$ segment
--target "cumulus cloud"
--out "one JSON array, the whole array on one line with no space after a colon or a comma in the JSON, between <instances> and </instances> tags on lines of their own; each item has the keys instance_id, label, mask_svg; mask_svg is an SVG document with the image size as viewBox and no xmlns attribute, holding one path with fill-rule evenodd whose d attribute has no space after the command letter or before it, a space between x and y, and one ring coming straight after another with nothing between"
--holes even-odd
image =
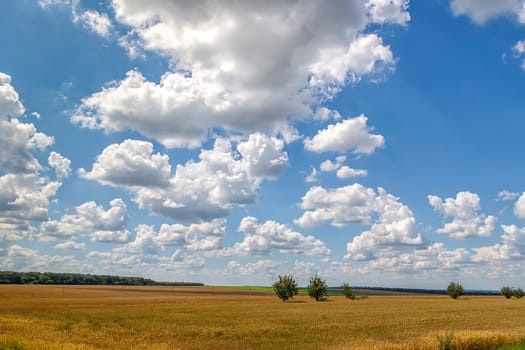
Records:
<instances>
[{"instance_id":1,"label":"cumulus cloud","mask_svg":"<svg viewBox=\"0 0 525 350\"><path fill-rule=\"evenodd\" d=\"M7 119L8 116L15 117L22 115L26 111L19 99L19 95L11 84L11 76L8 75L0 71L0 121Z\"/></svg>"},{"instance_id":2,"label":"cumulus cloud","mask_svg":"<svg viewBox=\"0 0 525 350\"><path fill-rule=\"evenodd\" d=\"M267 260L259 260L255 262L251 263L247 263L244 265L234 260L228 262L226 266L226 273L230 275L237 276L243 275L246 276L253 276L262 275L268 277L274 278L278 274L280 269L283 264L281 262L265 259Z\"/></svg>"},{"instance_id":3,"label":"cumulus cloud","mask_svg":"<svg viewBox=\"0 0 525 350\"><path fill-rule=\"evenodd\" d=\"M3 270L26 271L44 271L67 272L76 271L83 272L87 265L82 264L72 256L57 256L42 254L37 250L23 247L15 244L9 247L5 256L0 259L0 268Z\"/></svg>"},{"instance_id":4,"label":"cumulus cloud","mask_svg":"<svg viewBox=\"0 0 525 350\"><path fill-rule=\"evenodd\" d=\"M330 151L343 152L348 151L352 151L357 154L370 154L374 152L376 148L383 147L384 143L384 136L376 134L370 134L370 129L367 124L367 118L362 114L355 118L347 119L338 123L330 125L325 129L319 131L312 139L308 138L304 141L306 149L313 152L320 153Z\"/></svg>"},{"instance_id":5,"label":"cumulus cloud","mask_svg":"<svg viewBox=\"0 0 525 350\"><path fill-rule=\"evenodd\" d=\"M380 257L368 263L362 272L369 270L374 270L384 272L395 272L413 274L421 274L427 272L433 273L447 271L458 271L473 263L472 257L469 251L464 248L460 248L452 250L448 250L443 243L434 243L424 248L417 249L413 252Z\"/></svg>"},{"instance_id":6,"label":"cumulus cloud","mask_svg":"<svg viewBox=\"0 0 525 350\"><path fill-rule=\"evenodd\" d=\"M504 232L501 237L502 242L491 246L487 246L473 249L476 253L474 259L479 262L480 261L490 262L494 261L521 260L525 259L525 228L520 228L515 225L502 225L501 227Z\"/></svg>"},{"instance_id":7,"label":"cumulus cloud","mask_svg":"<svg viewBox=\"0 0 525 350\"><path fill-rule=\"evenodd\" d=\"M111 21L107 15L94 10L90 10L82 11L79 15L73 7L73 21L82 23L85 28L95 33L100 36L104 37L108 37L110 34L110 30L112 26Z\"/></svg>"},{"instance_id":8,"label":"cumulus cloud","mask_svg":"<svg viewBox=\"0 0 525 350\"><path fill-rule=\"evenodd\" d=\"M65 215L59 220L49 220L42 223L40 227L41 232L46 236L51 237L67 239L81 235L89 235L92 241L119 243L124 243L129 241L130 237L130 233L127 229L127 225L129 218L126 205L122 199L117 198L110 201L110 207L107 211L101 206L92 201L80 205L75 208L75 213Z\"/></svg>"},{"instance_id":9,"label":"cumulus cloud","mask_svg":"<svg viewBox=\"0 0 525 350\"><path fill-rule=\"evenodd\" d=\"M60 249L77 250L81 250L85 249L85 243L81 243L75 242L71 240L68 240L58 244L54 245L54 248Z\"/></svg>"},{"instance_id":10,"label":"cumulus cloud","mask_svg":"<svg viewBox=\"0 0 525 350\"><path fill-rule=\"evenodd\" d=\"M2 227L0 235L3 239L19 239L25 237L29 233L33 231L31 224L32 221L42 221L47 219L48 215L48 206L51 197L55 196L61 184L60 182L51 182L46 179L41 178L36 174L7 174L0 177L0 227Z\"/></svg>"},{"instance_id":11,"label":"cumulus cloud","mask_svg":"<svg viewBox=\"0 0 525 350\"><path fill-rule=\"evenodd\" d=\"M221 219L216 219L209 222L196 223L186 226L187 225L177 224L169 225L165 224L161 225L159 232L156 238L157 242L163 245L172 245L183 246L192 251L201 251L216 250L221 248L221 244L220 241L225 233L225 221Z\"/></svg>"},{"instance_id":12,"label":"cumulus cloud","mask_svg":"<svg viewBox=\"0 0 525 350\"><path fill-rule=\"evenodd\" d=\"M357 169L351 168L347 166L342 166L336 173L337 177L343 179L351 178L355 177L366 176L369 172L365 169Z\"/></svg>"},{"instance_id":13,"label":"cumulus cloud","mask_svg":"<svg viewBox=\"0 0 525 350\"><path fill-rule=\"evenodd\" d=\"M186 2L115 0L113 6L116 21L130 29L120 42L134 57L143 49L164 55L172 61L172 70L164 74L159 82L148 81L138 70L128 72L126 78L111 83L100 91L84 98L71 120L84 127L118 131L131 129L159 141L168 147L199 147L211 129L218 128L243 132L260 132L275 134L288 129L289 120L315 118L317 108L326 98L332 98L347 82L356 82L366 75L377 75L389 70L396 63L391 49L376 32L371 32L371 23L391 23L403 25L409 20L408 2L399 0L387 2L378 0L319 3L298 1L275 2L223 3L219 6L214 1Z\"/></svg>"},{"instance_id":14,"label":"cumulus cloud","mask_svg":"<svg viewBox=\"0 0 525 350\"><path fill-rule=\"evenodd\" d=\"M514 215L519 218L525 218L525 192L523 192L519 197L517 201L515 202L514 207Z\"/></svg>"},{"instance_id":15,"label":"cumulus cloud","mask_svg":"<svg viewBox=\"0 0 525 350\"><path fill-rule=\"evenodd\" d=\"M104 149L102 153L98 156L89 173L83 168L79 169L79 175L85 178L97 181L105 185L116 186L136 187L140 186L147 187L165 187L169 185L169 178L171 174L171 167L169 163L169 155L153 154L153 146L150 142L128 139L119 144L113 144Z\"/></svg>"},{"instance_id":16,"label":"cumulus cloud","mask_svg":"<svg viewBox=\"0 0 525 350\"><path fill-rule=\"evenodd\" d=\"M63 156L59 153L52 151L48 158L48 162L50 166L54 169L57 177L60 178L68 178L71 173L71 161L67 158Z\"/></svg>"},{"instance_id":17,"label":"cumulus cloud","mask_svg":"<svg viewBox=\"0 0 525 350\"><path fill-rule=\"evenodd\" d=\"M318 226L329 221L332 226L341 227L354 223L363 224L368 224L371 219L371 215L375 210L375 202L377 195L373 189L364 187L360 184L356 183L355 184L334 189L326 189L320 186L314 186L302 197L301 208L306 210L301 217L294 222L303 227L309 227Z\"/></svg>"},{"instance_id":18,"label":"cumulus cloud","mask_svg":"<svg viewBox=\"0 0 525 350\"><path fill-rule=\"evenodd\" d=\"M452 221L444 225L444 227L437 229L435 232L447 234L456 239L464 239L482 237L488 237L494 229L496 218L493 216L487 216L481 212L480 199L477 194L469 192L458 192L455 198L447 198L444 202L440 197L432 195L428 195L429 204L439 213L445 218L450 217Z\"/></svg>"},{"instance_id":19,"label":"cumulus cloud","mask_svg":"<svg viewBox=\"0 0 525 350\"><path fill-rule=\"evenodd\" d=\"M256 217L244 217L239 226L238 231L243 233L245 236L243 241L235 244L232 251L251 254L269 254L274 249L282 253L302 254L311 255L326 255L330 254L330 250L325 246L323 242L312 236L305 236L299 232L293 231L290 227L271 220L267 221L260 225Z\"/></svg>"},{"instance_id":20,"label":"cumulus cloud","mask_svg":"<svg viewBox=\"0 0 525 350\"><path fill-rule=\"evenodd\" d=\"M522 0L500 0L496 1L488 0L452 0L450 4L451 10L455 16L464 15L469 16L475 23L482 24L494 18L504 15L514 16L521 23L525 23L525 2Z\"/></svg>"},{"instance_id":21,"label":"cumulus cloud","mask_svg":"<svg viewBox=\"0 0 525 350\"><path fill-rule=\"evenodd\" d=\"M241 205L253 203L256 197L256 191L263 180L275 178L288 163L288 156L283 150L283 141L260 134L249 135L248 140L239 142L235 152L230 140L217 138L212 150L201 150L198 161L191 160L177 166L174 174L170 176L169 156L160 154L152 155L153 144L146 142L129 140L119 145L111 145L98 157L91 172L80 171L81 176L96 180L103 184L128 187L134 195L134 200L139 206L157 214L185 221L206 221L226 216L233 205Z\"/></svg>"}]
</instances>

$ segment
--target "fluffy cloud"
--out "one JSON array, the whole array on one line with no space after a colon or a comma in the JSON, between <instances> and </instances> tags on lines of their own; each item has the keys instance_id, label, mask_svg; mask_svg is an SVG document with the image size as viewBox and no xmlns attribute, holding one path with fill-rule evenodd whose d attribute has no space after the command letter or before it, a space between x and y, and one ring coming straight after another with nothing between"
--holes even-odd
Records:
<instances>
[{"instance_id":1,"label":"fluffy cloud","mask_svg":"<svg viewBox=\"0 0 525 350\"><path fill-rule=\"evenodd\" d=\"M110 20L107 15L94 10L89 10L83 11L78 15L73 7L73 18L74 22L81 22L84 27L85 28L92 31L98 35L104 37L108 37L110 34L110 30L112 25Z\"/></svg>"},{"instance_id":2,"label":"fluffy cloud","mask_svg":"<svg viewBox=\"0 0 525 350\"><path fill-rule=\"evenodd\" d=\"M352 185L333 189L328 189L318 186L313 187L302 197L301 208L306 210L300 218L294 222L303 227L311 227L320 225L326 222L330 222L332 226L341 227L354 223L364 224L368 224L371 219L371 215L375 210L375 204L377 196L376 192L372 188L367 188L357 183Z\"/></svg>"},{"instance_id":3,"label":"fluffy cloud","mask_svg":"<svg viewBox=\"0 0 525 350\"><path fill-rule=\"evenodd\" d=\"M483 261L487 262L505 260L521 260L525 259L525 228L520 228L515 225L501 225L504 232L501 237L502 242L491 246L482 247L472 249L477 252L474 258L477 261Z\"/></svg>"},{"instance_id":4,"label":"fluffy cloud","mask_svg":"<svg viewBox=\"0 0 525 350\"><path fill-rule=\"evenodd\" d=\"M458 192L455 198L448 198L444 201L439 197L432 195L428 195L429 204L444 217L448 217L453 218L451 222L447 223L441 228L435 232L447 234L456 239L464 239L489 236L494 229L496 218L493 216L487 216L481 212L480 199L477 194L469 192Z\"/></svg>"},{"instance_id":5,"label":"fluffy cloud","mask_svg":"<svg viewBox=\"0 0 525 350\"><path fill-rule=\"evenodd\" d=\"M437 271L458 271L473 263L470 252L466 249L460 248L453 250L448 250L443 243L434 243L422 249L417 249L413 252L409 253L404 253L392 256L383 256L368 263L362 272L369 270L375 270L385 272L391 272L412 273L421 274L427 271L434 273Z\"/></svg>"},{"instance_id":6,"label":"fluffy cloud","mask_svg":"<svg viewBox=\"0 0 525 350\"><path fill-rule=\"evenodd\" d=\"M371 32L371 23L393 23L403 25L409 20L408 1L357 0L325 3L299 1L234 3L223 3L219 6L213 1L188 2L113 0L116 21L131 28L120 43L136 56L141 48L163 54L171 60L173 70L165 73L158 83L149 81L138 71L130 71L123 80L112 82L102 90L84 99L71 119L84 127L118 131L132 129L161 142L168 147L198 147L207 136L210 129L219 128L244 132L260 131L277 134L286 128L291 118L314 118L319 104L327 98L332 98L348 81L355 82L365 75L377 75L396 64L391 50L377 33Z\"/></svg>"},{"instance_id":7,"label":"fluffy cloud","mask_svg":"<svg viewBox=\"0 0 525 350\"><path fill-rule=\"evenodd\" d=\"M183 246L192 251L199 251L216 250L221 248L220 240L225 233L225 221L221 219L217 219L210 222L197 223L187 226L180 224L169 225L165 224L161 225L159 232L155 240L162 245L172 245Z\"/></svg>"},{"instance_id":8,"label":"fluffy cloud","mask_svg":"<svg viewBox=\"0 0 525 350\"><path fill-rule=\"evenodd\" d=\"M281 268L282 263L276 261L268 260L259 260L253 263L248 263L244 265L234 260L227 262L226 273L230 275L237 276L243 275L246 276L255 276L262 275L271 278L275 278Z\"/></svg>"},{"instance_id":9,"label":"fluffy cloud","mask_svg":"<svg viewBox=\"0 0 525 350\"><path fill-rule=\"evenodd\" d=\"M363 114L355 118L345 120L336 124L329 125L326 129L320 131L311 139L306 139L304 143L307 150L318 153L330 151L335 151L339 152L352 151L357 154L369 154L374 153L375 149L384 145L384 138L382 135L372 134L369 133L370 129L367 124L367 119Z\"/></svg>"},{"instance_id":10,"label":"fluffy cloud","mask_svg":"<svg viewBox=\"0 0 525 350\"><path fill-rule=\"evenodd\" d=\"M48 158L48 162L50 166L54 169L57 177L60 178L67 178L71 173L71 161L67 158L63 156L59 153L52 151Z\"/></svg>"},{"instance_id":11,"label":"fluffy cloud","mask_svg":"<svg viewBox=\"0 0 525 350\"><path fill-rule=\"evenodd\" d=\"M39 221L46 220L48 216L48 207L50 198L54 196L61 185L61 182L49 182L47 179L41 178L36 174L7 174L0 177L0 225L3 229L0 234L1 238L8 239L20 238L25 236L32 231L31 221Z\"/></svg>"},{"instance_id":12,"label":"fluffy cloud","mask_svg":"<svg viewBox=\"0 0 525 350\"><path fill-rule=\"evenodd\" d=\"M366 169L354 169L347 166L342 166L336 173L337 177L343 179L351 178L355 177L366 176L368 173Z\"/></svg>"},{"instance_id":13,"label":"fluffy cloud","mask_svg":"<svg viewBox=\"0 0 525 350\"><path fill-rule=\"evenodd\" d=\"M280 174L282 170L288 163L288 157L286 152L283 152L284 142L281 140L274 137L270 138L263 134L259 133L255 133L250 135L247 141L239 144L237 148L247 166L247 172L249 176L260 178L275 178Z\"/></svg>"},{"instance_id":14,"label":"fluffy cloud","mask_svg":"<svg viewBox=\"0 0 525 350\"><path fill-rule=\"evenodd\" d=\"M0 121L7 119L8 116L15 117L22 115L26 111L19 99L19 95L11 84L11 76L8 75L0 71Z\"/></svg>"},{"instance_id":15,"label":"fluffy cloud","mask_svg":"<svg viewBox=\"0 0 525 350\"><path fill-rule=\"evenodd\" d=\"M160 154L152 155L153 144L146 142L129 140L119 145L111 145L98 157L91 173L81 169L81 176L96 180L103 184L128 187L134 194L134 200L141 208L145 208L154 213L185 221L199 220L206 221L227 215L231 206L254 203L256 195L256 191L263 180L276 177L283 167L287 165L288 157L283 150L283 141L260 134L249 135L248 140L237 143L237 153L233 149L231 141L221 138L216 139L213 150L201 150L198 162L191 160L184 164L177 165L175 173L170 177L169 156Z\"/></svg>"},{"instance_id":16,"label":"fluffy cloud","mask_svg":"<svg viewBox=\"0 0 525 350\"><path fill-rule=\"evenodd\" d=\"M71 240L68 240L58 244L54 245L54 248L60 249L77 250L83 250L85 247L85 243L78 243Z\"/></svg>"},{"instance_id":17,"label":"fluffy cloud","mask_svg":"<svg viewBox=\"0 0 525 350\"><path fill-rule=\"evenodd\" d=\"M5 256L0 259L0 267L2 270L25 271L42 271L67 272L76 271L80 272L85 271L86 265L79 262L72 256L53 256L41 254L38 250L23 247L15 244L9 247Z\"/></svg>"},{"instance_id":18,"label":"fluffy cloud","mask_svg":"<svg viewBox=\"0 0 525 350\"><path fill-rule=\"evenodd\" d=\"M281 253L304 254L309 255L326 255L330 254L330 250L321 241L316 239L312 236L305 236L298 232L293 231L289 226L278 223L274 221L267 221L260 225L255 217L244 217L240 224L238 230L244 234L245 236L243 241L235 244L232 251L253 254L270 254L273 248L277 250Z\"/></svg>"},{"instance_id":19,"label":"fluffy cloud","mask_svg":"<svg viewBox=\"0 0 525 350\"><path fill-rule=\"evenodd\" d=\"M521 195L515 203L514 206L514 213L516 217L521 218L525 218L525 192L521 194Z\"/></svg>"},{"instance_id":20,"label":"fluffy cloud","mask_svg":"<svg viewBox=\"0 0 525 350\"><path fill-rule=\"evenodd\" d=\"M80 235L89 235L93 241L105 242L122 243L129 241L130 237L130 232L126 229L129 217L127 213L126 205L122 199L118 198L110 201L110 208L106 210L92 201L83 204L76 207L74 214L65 215L59 220L49 220L42 223L40 228L43 235L59 238L69 238Z\"/></svg>"},{"instance_id":21,"label":"fluffy cloud","mask_svg":"<svg viewBox=\"0 0 525 350\"><path fill-rule=\"evenodd\" d=\"M90 172L86 172L82 167L79 171L79 176L89 179L95 180L105 185L118 186L123 186L166 187L169 183L169 179L171 172L171 167L169 163L169 156L158 153L153 154L153 145L149 142L128 139L120 144L114 144L109 146L98 156Z\"/></svg>"},{"instance_id":22,"label":"fluffy cloud","mask_svg":"<svg viewBox=\"0 0 525 350\"><path fill-rule=\"evenodd\" d=\"M363 232L347 244L347 253L344 259L361 260L366 260L375 259L386 251L395 251L407 246L416 245L423 245L423 240L422 235L416 232L416 222L412 211L395 197L385 191L379 187L378 193L370 209L379 214L378 219L372 225L369 230Z\"/></svg>"},{"instance_id":23,"label":"fluffy cloud","mask_svg":"<svg viewBox=\"0 0 525 350\"><path fill-rule=\"evenodd\" d=\"M450 4L453 14L457 16L462 15L468 15L475 23L482 24L493 18L504 15L508 15L515 16L520 23L525 23L525 2L522 0L497 0L499 1L485 0L481 1L477 0L452 0Z\"/></svg>"}]
</instances>

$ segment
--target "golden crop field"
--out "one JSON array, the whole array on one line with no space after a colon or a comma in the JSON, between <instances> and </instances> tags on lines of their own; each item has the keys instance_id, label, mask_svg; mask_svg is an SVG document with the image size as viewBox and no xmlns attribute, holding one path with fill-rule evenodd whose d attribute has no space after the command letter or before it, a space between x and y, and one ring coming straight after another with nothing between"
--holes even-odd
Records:
<instances>
[{"instance_id":1,"label":"golden crop field","mask_svg":"<svg viewBox=\"0 0 525 350\"><path fill-rule=\"evenodd\" d=\"M439 339L453 332L457 349L493 349L497 346L525 341L525 300L507 300L502 297L466 297L456 301L444 296L372 296L365 300L350 301L340 297L331 297L326 302L316 302L305 296L298 296L291 302L283 303L272 294L215 287L151 287L0 285L0 349L266 349L439 349Z\"/></svg>"}]
</instances>

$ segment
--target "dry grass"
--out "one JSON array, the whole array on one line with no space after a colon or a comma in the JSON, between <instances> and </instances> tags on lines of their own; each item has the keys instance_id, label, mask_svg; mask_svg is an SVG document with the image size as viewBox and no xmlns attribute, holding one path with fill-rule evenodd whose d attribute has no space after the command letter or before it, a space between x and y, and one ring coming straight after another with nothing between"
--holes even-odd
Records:
<instances>
[{"instance_id":1,"label":"dry grass","mask_svg":"<svg viewBox=\"0 0 525 350\"><path fill-rule=\"evenodd\" d=\"M341 297L331 297L329 301L317 303L304 296L296 297L294 302L283 303L274 296L263 292L207 287L136 287L24 286L0 285L0 349L253 349L439 349L439 339L453 332L457 350L493 349L504 344L513 344L525 341L525 326L522 322L525 311L525 300L509 300L499 297L471 297L456 301L443 296L375 296L359 301L349 301Z\"/></svg>"}]
</instances>

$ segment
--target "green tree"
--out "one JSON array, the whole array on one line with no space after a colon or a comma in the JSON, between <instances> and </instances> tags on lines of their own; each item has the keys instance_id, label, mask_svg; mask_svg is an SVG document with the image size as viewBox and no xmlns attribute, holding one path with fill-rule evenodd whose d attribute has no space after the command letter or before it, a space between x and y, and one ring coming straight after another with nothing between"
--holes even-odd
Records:
<instances>
[{"instance_id":1,"label":"green tree","mask_svg":"<svg viewBox=\"0 0 525 350\"><path fill-rule=\"evenodd\" d=\"M459 283L450 282L450 283L447 289L447 292L450 297L454 299L458 299L459 297L463 295L464 291L463 286Z\"/></svg>"},{"instance_id":2,"label":"green tree","mask_svg":"<svg viewBox=\"0 0 525 350\"><path fill-rule=\"evenodd\" d=\"M516 288L518 289L514 290L514 295L517 299L521 299L524 295L524 291L520 288Z\"/></svg>"},{"instance_id":3,"label":"green tree","mask_svg":"<svg viewBox=\"0 0 525 350\"><path fill-rule=\"evenodd\" d=\"M505 286L501 288L501 293L506 299L510 299L514 294L514 290L511 287Z\"/></svg>"},{"instance_id":4,"label":"green tree","mask_svg":"<svg viewBox=\"0 0 525 350\"><path fill-rule=\"evenodd\" d=\"M279 280L275 282L272 286L275 293L280 299L284 302L298 294L297 284L292 275L283 275L285 276L278 275Z\"/></svg>"},{"instance_id":5,"label":"green tree","mask_svg":"<svg viewBox=\"0 0 525 350\"><path fill-rule=\"evenodd\" d=\"M327 296L328 292L328 288L326 282L327 281L322 280L318 275L311 278L307 287L307 291L309 296L313 298L317 301L321 300L323 297Z\"/></svg>"},{"instance_id":6,"label":"green tree","mask_svg":"<svg viewBox=\"0 0 525 350\"><path fill-rule=\"evenodd\" d=\"M343 295L348 299L354 299L355 297L353 293L351 288L348 283L344 282L346 283L341 284L343 285L341 286Z\"/></svg>"}]
</instances>

